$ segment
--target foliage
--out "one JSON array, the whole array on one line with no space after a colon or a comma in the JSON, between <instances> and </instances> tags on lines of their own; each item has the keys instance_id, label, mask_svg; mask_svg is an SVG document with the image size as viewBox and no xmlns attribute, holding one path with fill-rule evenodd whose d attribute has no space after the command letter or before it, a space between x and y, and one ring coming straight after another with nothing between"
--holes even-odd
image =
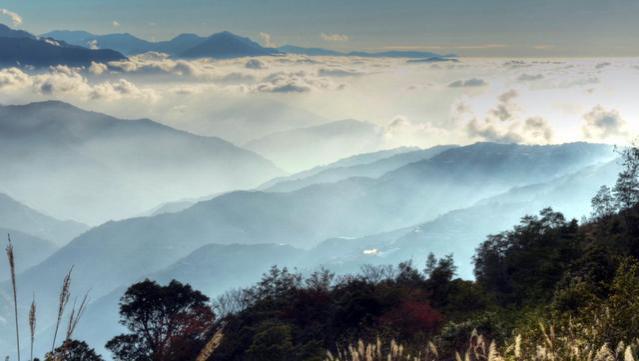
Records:
<instances>
[{"instance_id":1,"label":"foliage","mask_svg":"<svg viewBox=\"0 0 639 361\"><path fill-rule=\"evenodd\" d=\"M117 360L130 361L141 361L146 360L161 361L194 359L207 340L206 336L213 329L214 314L208 303L209 299L198 291L194 290L189 286L173 280L166 287L149 280L145 280L130 287L121 299L120 308L121 324L127 327L130 333L117 336L107 343L106 347L113 352L114 356Z\"/></svg>"},{"instance_id":2,"label":"foliage","mask_svg":"<svg viewBox=\"0 0 639 361\"><path fill-rule=\"evenodd\" d=\"M61 361L59 360L68 361L103 361L102 357L96 354L94 350L88 346L85 342L76 340L65 340L63 344L52 352L48 353L45 357L45 361Z\"/></svg>"}]
</instances>

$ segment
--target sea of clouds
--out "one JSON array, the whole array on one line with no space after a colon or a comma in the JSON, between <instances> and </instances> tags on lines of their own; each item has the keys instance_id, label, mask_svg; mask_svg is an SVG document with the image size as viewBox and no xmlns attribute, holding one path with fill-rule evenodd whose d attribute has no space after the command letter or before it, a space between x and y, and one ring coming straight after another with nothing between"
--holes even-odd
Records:
<instances>
[{"instance_id":1,"label":"sea of clouds","mask_svg":"<svg viewBox=\"0 0 639 361\"><path fill-rule=\"evenodd\" d=\"M17 104L48 99L62 100L80 107L126 118L149 118L177 128L208 136L217 136L241 144L268 134L343 119L357 119L377 124L383 133L386 148L404 145L428 146L446 143L464 144L479 141L491 141L547 144L581 140L616 143L631 140L639 129L639 103L634 99L639 86L639 59L602 59L462 59L458 62L415 63L402 59L340 57L311 57L294 55L224 60L177 60L160 53L147 53L121 61L80 68L58 66L43 70L20 68L0 68L0 101L4 104Z\"/></svg>"}]
</instances>

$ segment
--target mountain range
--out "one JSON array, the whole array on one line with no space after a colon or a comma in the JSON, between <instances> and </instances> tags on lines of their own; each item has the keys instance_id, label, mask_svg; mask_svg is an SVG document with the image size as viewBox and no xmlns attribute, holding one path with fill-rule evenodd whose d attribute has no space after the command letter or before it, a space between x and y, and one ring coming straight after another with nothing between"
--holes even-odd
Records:
<instances>
[{"instance_id":1,"label":"mountain range","mask_svg":"<svg viewBox=\"0 0 639 361\"><path fill-rule=\"evenodd\" d=\"M127 33L122 33L98 35L83 31L57 30L43 34L42 36L63 41L67 43L85 47L97 47L107 49L113 49L127 55L135 55L151 51L167 53L175 57L190 58L210 57L215 58L227 58L253 56L263 56L287 54L298 54L312 56L345 56L368 57L419 58L442 58L439 54L425 51L396 51L368 52L362 51L342 52L320 48L308 48L291 45L274 48L264 47L245 37L239 36L227 31L220 32L207 37L203 37L195 34L181 34L168 41L151 42ZM444 58L455 58L455 55L445 55Z\"/></svg>"},{"instance_id":2,"label":"mountain range","mask_svg":"<svg viewBox=\"0 0 639 361\"><path fill-rule=\"evenodd\" d=\"M65 103L49 101L15 106L0 106L0 161L4 165L0 171L0 189L12 196L58 217L77 220L90 224L98 224L110 219L119 219L138 214L166 201L200 197L218 192L254 187L267 180L283 173L271 162L256 154L215 137L204 137L171 128L147 119L125 120L83 110Z\"/></svg>"},{"instance_id":3,"label":"mountain range","mask_svg":"<svg viewBox=\"0 0 639 361\"><path fill-rule=\"evenodd\" d=\"M95 50L69 44L62 41L56 41L50 38L43 38L37 37L25 31L19 30L14 30L0 23L0 66L34 66L38 67L47 66L52 66L62 64L72 66L84 66L89 65L93 62L100 62L105 63L111 61L126 59L122 54L116 51L108 49Z\"/></svg>"},{"instance_id":4,"label":"mountain range","mask_svg":"<svg viewBox=\"0 0 639 361\"><path fill-rule=\"evenodd\" d=\"M325 164L347 156L370 152L380 149L383 145L383 133L380 127L368 122L348 119L307 127L282 131L267 135L244 144L245 148L252 150L270 159L287 171L300 171L318 164ZM303 151L292 152L291 149L298 149Z\"/></svg>"},{"instance_id":5,"label":"mountain range","mask_svg":"<svg viewBox=\"0 0 639 361\"><path fill-rule=\"evenodd\" d=\"M8 229L30 235L31 240L38 238L59 246L61 246L90 228L86 225L73 221L61 221L29 207L19 202L5 194L0 193L0 227L4 229ZM0 234L4 235L12 232L2 232Z\"/></svg>"},{"instance_id":6,"label":"mountain range","mask_svg":"<svg viewBox=\"0 0 639 361\"><path fill-rule=\"evenodd\" d=\"M244 280L255 277L271 263L310 268L322 265L337 271L354 269L365 263L390 263L412 257L419 262L430 250L439 253L453 251L459 259L466 258L486 233L500 231L499 227L539 204L525 201L532 196L545 206L567 198L571 192L589 192L606 177L593 176L589 178L584 174L600 174L599 167L616 156L610 146L581 143L550 146L528 146L511 144L480 143L472 145L435 149L418 156L409 149L364 155L340 162L347 167L327 165L322 171L307 173L314 178L326 170L355 168L348 171L346 177L331 183L317 177L318 182L290 191L239 191L226 193L175 212L105 223L82 234L39 264L19 274L20 298L29 299L31 290L37 290L41 304L54 304L62 277L70 265L74 265L73 289L76 293L91 289L93 300L86 319L99 319L106 314L113 314L123 287L144 277L155 277L164 280L179 276L186 282L220 279L215 282L227 285L229 274L217 265L226 262L250 264L262 255L259 267L245 269ZM52 310L43 310L39 320L45 329L53 317ZM282 252L259 249L281 244L297 248L282 248ZM99 345L107 334L96 335L92 343ZM7 297L9 289L5 283L0 292L0 297ZM103 322L110 322L109 330L117 329L115 318ZM403 155L407 163L400 165L393 159ZM0 308L0 315L9 320L8 309ZM603 173L614 174L614 167L608 166ZM587 187L574 186L581 180ZM214 284L210 289L221 292ZM460 270L466 276L468 269Z\"/></svg>"}]
</instances>

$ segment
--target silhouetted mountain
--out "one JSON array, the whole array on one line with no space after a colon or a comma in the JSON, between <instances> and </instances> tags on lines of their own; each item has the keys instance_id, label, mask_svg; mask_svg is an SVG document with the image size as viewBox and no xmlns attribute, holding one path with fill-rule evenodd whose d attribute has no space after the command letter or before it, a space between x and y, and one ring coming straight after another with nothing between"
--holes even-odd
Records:
<instances>
[{"instance_id":1,"label":"silhouetted mountain","mask_svg":"<svg viewBox=\"0 0 639 361\"><path fill-rule=\"evenodd\" d=\"M265 48L248 38L238 36L229 32L223 32L212 35L202 42L195 46L181 53L179 57L190 58L201 58L205 57L218 58L229 58L255 56L279 55L281 53L275 49Z\"/></svg>"},{"instance_id":2,"label":"silhouetted mountain","mask_svg":"<svg viewBox=\"0 0 639 361\"><path fill-rule=\"evenodd\" d=\"M166 41L153 42L144 40L127 33L98 35L89 33L84 31L74 31L62 30L60 31L52 31L42 35L44 36L67 42L67 43L85 47L94 46L104 49L113 49L128 55L135 55L151 51L155 51L175 55L187 50L197 45L207 39L194 34L182 34L170 40Z\"/></svg>"},{"instance_id":3,"label":"silhouetted mountain","mask_svg":"<svg viewBox=\"0 0 639 361\"><path fill-rule=\"evenodd\" d=\"M195 198L221 191L253 187L281 173L273 164L252 152L237 147L219 138L199 136L174 129L146 119L136 120L123 120L97 113L85 111L64 103L56 102L44 102L17 106L0 106L0 160L3 165L0 171L0 187L14 196L60 217L79 219L91 223L139 214L167 199Z\"/></svg>"},{"instance_id":4,"label":"silhouetted mountain","mask_svg":"<svg viewBox=\"0 0 639 361\"><path fill-rule=\"evenodd\" d=\"M249 142L244 146L263 155L288 171L297 171L311 167L318 164L326 164L342 158L356 154L374 151L380 148L383 142L381 129L372 123L355 120L340 120L316 126L279 132Z\"/></svg>"},{"instance_id":5,"label":"silhouetted mountain","mask_svg":"<svg viewBox=\"0 0 639 361\"><path fill-rule=\"evenodd\" d=\"M175 55L180 54L202 43L206 40L206 37L202 37L198 35L190 33L181 34L170 40L166 41L162 41L154 43L153 47L154 51L157 51Z\"/></svg>"},{"instance_id":6,"label":"silhouetted mountain","mask_svg":"<svg viewBox=\"0 0 639 361\"><path fill-rule=\"evenodd\" d=\"M12 29L4 24L0 24L0 37L7 38L24 38L35 39L37 38L33 35L25 31Z\"/></svg>"},{"instance_id":7,"label":"silhouetted mountain","mask_svg":"<svg viewBox=\"0 0 639 361\"><path fill-rule=\"evenodd\" d=\"M124 59L124 55L112 50L93 50L82 47L70 45L64 42L55 41L48 38L39 38L25 31L12 29L0 23L0 66L34 66L38 67L60 65L79 66L88 65L92 62L105 62Z\"/></svg>"},{"instance_id":8,"label":"silhouetted mountain","mask_svg":"<svg viewBox=\"0 0 639 361\"><path fill-rule=\"evenodd\" d=\"M0 227L19 231L25 234L29 234L32 239L36 236L60 246L65 244L88 229L88 226L72 221L62 221L55 219L29 207L13 199L5 194L0 193ZM6 235L6 231L0 234Z\"/></svg>"}]
</instances>

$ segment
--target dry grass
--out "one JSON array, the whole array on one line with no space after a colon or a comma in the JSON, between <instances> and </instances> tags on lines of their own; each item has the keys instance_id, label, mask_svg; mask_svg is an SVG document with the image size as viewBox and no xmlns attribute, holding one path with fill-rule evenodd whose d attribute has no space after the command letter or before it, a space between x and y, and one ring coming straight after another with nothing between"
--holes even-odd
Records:
<instances>
[{"instance_id":1,"label":"dry grass","mask_svg":"<svg viewBox=\"0 0 639 361\"><path fill-rule=\"evenodd\" d=\"M628 344L621 342L614 346L606 343L598 344L587 338L587 332L582 335L575 334L572 330L559 336L553 327L545 327L542 323L540 327L541 341L524 339L520 334L507 343L500 346L475 332L471 336L466 350L454 353L454 361L638 361L637 352L639 348L639 340L635 340ZM360 340L356 345L352 345L340 351L337 355L327 354L326 361L446 361L451 359L442 357L433 343L429 343L420 351L410 353L401 345L393 341L386 345L382 344L379 339L374 343L366 343Z\"/></svg>"}]
</instances>

